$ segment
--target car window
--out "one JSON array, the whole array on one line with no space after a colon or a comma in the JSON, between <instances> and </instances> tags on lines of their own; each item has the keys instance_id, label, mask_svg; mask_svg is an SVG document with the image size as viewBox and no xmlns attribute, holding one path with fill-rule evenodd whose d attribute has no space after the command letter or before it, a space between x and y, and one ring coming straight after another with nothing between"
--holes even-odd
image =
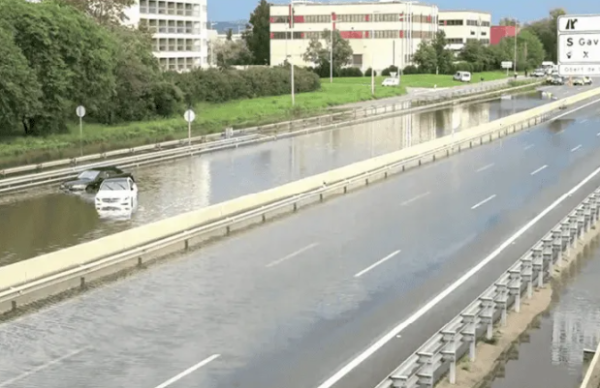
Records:
<instances>
[{"instance_id":1,"label":"car window","mask_svg":"<svg viewBox=\"0 0 600 388\"><path fill-rule=\"evenodd\" d=\"M99 175L99 176L101 179L105 179L109 177L110 173L106 171L102 171Z\"/></svg>"},{"instance_id":2,"label":"car window","mask_svg":"<svg viewBox=\"0 0 600 388\"><path fill-rule=\"evenodd\" d=\"M78 179L95 180L99 173L99 171L92 170L88 170L81 173L78 177Z\"/></svg>"},{"instance_id":3,"label":"car window","mask_svg":"<svg viewBox=\"0 0 600 388\"><path fill-rule=\"evenodd\" d=\"M124 180L114 180L104 181L100 187L100 191L119 191L130 190L130 188L128 180L122 179Z\"/></svg>"}]
</instances>

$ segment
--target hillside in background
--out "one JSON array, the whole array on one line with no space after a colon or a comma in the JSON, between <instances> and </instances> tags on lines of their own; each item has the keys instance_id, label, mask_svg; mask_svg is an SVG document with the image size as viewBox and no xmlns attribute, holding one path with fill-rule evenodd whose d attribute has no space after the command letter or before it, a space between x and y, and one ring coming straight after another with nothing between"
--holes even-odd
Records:
<instances>
[{"instance_id":1,"label":"hillside in background","mask_svg":"<svg viewBox=\"0 0 600 388\"><path fill-rule=\"evenodd\" d=\"M225 33L230 29L232 29L234 33L238 33L238 28L243 29L244 29L246 25L249 22L246 20L240 20L236 21L229 21L213 22L216 24L212 27L215 29L220 33Z\"/></svg>"}]
</instances>

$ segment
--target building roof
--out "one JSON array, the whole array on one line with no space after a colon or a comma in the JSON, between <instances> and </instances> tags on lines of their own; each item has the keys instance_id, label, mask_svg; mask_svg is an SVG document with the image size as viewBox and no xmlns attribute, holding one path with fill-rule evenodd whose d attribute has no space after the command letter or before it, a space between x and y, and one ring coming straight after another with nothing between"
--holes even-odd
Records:
<instances>
[{"instance_id":1,"label":"building roof","mask_svg":"<svg viewBox=\"0 0 600 388\"><path fill-rule=\"evenodd\" d=\"M440 10L439 13L471 13L491 15L491 13L489 12L473 10Z\"/></svg>"},{"instance_id":2,"label":"building roof","mask_svg":"<svg viewBox=\"0 0 600 388\"><path fill-rule=\"evenodd\" d=\"M405 4L407 5L411 3L414 5L430 7L437 7L437 5L416 1L387 0L376 0L354 1L319 0L293 0L295 5L313 5L317 6L346 5L377 5L400 4ZM269 5L274 6L289 6L290 2L285 0L277 0L269 2Z\"/></svg>"}]
</instances>

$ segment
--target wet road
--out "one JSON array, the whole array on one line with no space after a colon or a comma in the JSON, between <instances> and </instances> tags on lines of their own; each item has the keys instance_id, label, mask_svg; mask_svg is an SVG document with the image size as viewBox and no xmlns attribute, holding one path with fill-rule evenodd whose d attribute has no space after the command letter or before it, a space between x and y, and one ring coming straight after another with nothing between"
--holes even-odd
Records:
<instances>
[{"instance_id":1,"label":"wet road","mask_svg":"<svg viewBox=\"0 0 600 388\"><path fill-rule=\"evenodd\" d=\"M407 146L450 134L454 131L474 126L531 108L546 102L538 92L506 100L500 100L387 119L334 130L306 135L239 149L229 150L142 168L133 171L140 186L139 208L130 220L100 219L90 199L86 201L81 198L58 193L55 188L0 198L0 266L77 244L140 225L231 199L242 195L267 189L295 180L403 148Z\"/></svg>"},{"instance_id":2,"label":"wet road","mask_svg":"<svg viewBox=\"0 0 600 388\"><path fill-rule=\"evenodd\" d=\"M565 278L553 283L554 290L552 307L548 311L525 336L527 341L516 345L513 353L518 355L518 359L508 361L502 370L502 374L489 383L488 387L495 388L532 387L555 388L577 388L583 377L583 349L595 349L600 339L600 284L598 280L600 273L600 242L597 241L593 248L589 249L579 263L576 263Z\"/></svg>"},{"instance_id":3,"label":"wet road","mask_svg":"<svg viewBox=\"0 0 600 388\"><path fill-rule=\"evenodd\" d=\"M124 387L173 388L220 387L268 388L314 388L392 327L407 318L581 180L600 166L599 103L556 121L409 172L373 186L235 236L129 278L0 326L0 381L9 381L1 388ZM495 280L517 258L600 183L600 176L595 176L464 284L364 362L329 387L360 388L371 387Z\"/></svg>"}]
</instances>

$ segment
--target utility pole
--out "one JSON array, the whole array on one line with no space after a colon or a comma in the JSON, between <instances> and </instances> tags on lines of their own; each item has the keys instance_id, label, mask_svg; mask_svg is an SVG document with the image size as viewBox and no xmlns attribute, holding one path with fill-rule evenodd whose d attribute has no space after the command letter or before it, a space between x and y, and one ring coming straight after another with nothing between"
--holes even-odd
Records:
<instances>
[{"instance_id":1,"label":"utility pole","mask_svg":"<svg viewBox=\"0 0 600 388\"><path fill-rule=\"evenodd\" d=\"M518 32L518 24L515 19L515 33L514 52L514 60L513 62L514 70L515 75L517 71L517 50Z\"/></svg>"},{"instance_id":2,"label":"utility pole","mask_svg":"<svg viewBox=\"0 0 600 388\"><path fill-rule=\"evenodd\" d=\"M295 93L294 72L293 56L292 54L294 46L293 47L294 37L294 17L293 0L290 0L290 23L291 39L290 56L291 78L291 92L292 106L295 106Z\"/></svg>"},{"instance_id":3,"label":"utility pole","mask_svg":"<svg viewBox=\"0 0 600 388\"><path fill-rule=\"evenodd\" d=\"M331 16L332 20L332 26L330 38L330 83L333 83L333 48L334 36L333 38L334 30L334 21L333 12Z\"/></svg>"}]
</instances>

